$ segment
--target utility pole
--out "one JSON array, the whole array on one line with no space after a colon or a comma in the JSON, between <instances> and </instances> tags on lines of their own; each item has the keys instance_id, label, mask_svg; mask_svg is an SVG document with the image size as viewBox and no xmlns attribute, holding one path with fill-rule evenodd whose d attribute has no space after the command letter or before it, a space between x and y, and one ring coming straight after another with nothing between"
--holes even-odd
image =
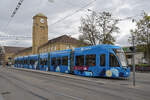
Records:
<instances>
[{"instance_id":1,"label":"utility pole","mask_svg":"<svg viewBox=\"0 0 150 100\"><path fill-rule=\"evenodd\" d=\"M135 37L132 33L132 42L133 48L133 52L132 57L133 55L132 59L133 69L133 85L135 88Z\"/></svg>"}]
</instances>

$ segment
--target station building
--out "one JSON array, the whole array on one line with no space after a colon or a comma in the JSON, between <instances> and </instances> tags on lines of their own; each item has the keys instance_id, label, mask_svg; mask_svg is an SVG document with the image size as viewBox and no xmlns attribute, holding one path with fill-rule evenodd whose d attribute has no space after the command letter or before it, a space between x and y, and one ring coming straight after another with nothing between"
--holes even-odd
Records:
<instances>
[{"instance_id":1,"label":"station building","mask_svg":"<svg viewBox=\"0 0 150 100\"><path fill-rule=\"evenodd\" d=\"M147 58L146 55L146 53L142 51L137 49L136 53L135 54L135 64L138 64L136 65L141 64L147 64L148 62L146 58ZM129 48L132 46L127 46L129 47L123 47L123 49L125 53L127 59L128 65L132 65L132 61L133 53Z\"/></svg>"},{"instance_id":2,"label":"station building","mask_svg":"<svg viewBox=\"0 0 150 100\"><path fill-rule=\"evenodd\" d=\"M7 65L8 63L12 58L14 54L21 50L26 49L24 47L20 47L6 46L0 46L0 65L2 65L5 61Z\"/></svg>"},{"instance_id":3,"label":"station building","mask_svg":"<svg viewBox=\"0 0 150 100\"><path fill-rule=\"evenodd\" d=\"M67 35L63 35L59 37L51 39L52 40L48 40L48 26L47 17L41 13L37 14L33 17L33 23L32 40L32 47L25 48L22 50L17 51L12 57L12 58L20 56L24 56L34 54L39 54L41 53L54 51L61 50L70 49L68 48L73 49L77 47L84 46L85 46L89 45L78 40Z\"/></svg>"}]
</instances>

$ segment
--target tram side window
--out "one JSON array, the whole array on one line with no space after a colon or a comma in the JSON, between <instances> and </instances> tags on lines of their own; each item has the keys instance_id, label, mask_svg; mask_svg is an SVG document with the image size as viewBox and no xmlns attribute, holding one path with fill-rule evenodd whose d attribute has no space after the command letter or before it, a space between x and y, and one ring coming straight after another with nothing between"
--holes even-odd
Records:
<instances>
[{"instance_id":1,"label":"tram side window","mask_svg":"<svg viewBox=\"0 0 150 100\"><path fill-rule=\"evenodd\" d=\"M40 64L43 65L44 65L44 63L43 59L40 59Z\"/></svg>"},{"instance_id":2,"label":"tram side window","mask_svg":"<svg viewBox=\"0 0 150 100\"><path fill-rule=\"evenodd\" d=\"M119 64L117 59L115 55L114 57L114 54L110 53L109 58L109 66L112 67L119 67Z\"/></svg>"},{"instance_id":3,"label":"tram side window","mask_svg":"<svg viewBox=\"0 0 150 100\"><path fill-rule=\"evenodd\" d=\"M61 65L61 58L57 58L57 65Z\"/></svg>"},{"instance_id":4,"label":"tram side window","mask_svg":"<svg viewBox=\"0 0 150 100\"><path fill-rule=\"evenodd\" d=\"M62 58L62 65L67 66L68 66L68 56L66 56Z\"/></svg>"},{"instance_id":5,"label":"tram side window","mask_svg":"<svg viewBox=\"0 0 150 100\"><path fill-rule=\"evenodd\" d=\"M32 60L29 61L30 65L32 65Z\"/></svg>"},{"instance_id":6,"label":"tram side window","mask_svg":"<svg viewBox=\"0 0 150 100\"><path fill-rule=\"evenodd\" d=\"M24 61L22 60L21 59L20 64L24 64Z\"/></svg>"},{"instance_id":7,"label":"tram side window","mask_svg":"<svg viewBox=\"0 0 150 100\"><path fill-rule=\"evenodd\" d=\"M106 63L105 58L105 54L101 54L103 55L100 55L100 66L105 66L105 61Z\"/></svg>"},{"instance_id":8,"label":"tram side window","mask_svg":"<svg viewBox=\"0 0 150 100\"><path fill-rule=\"evenodd\" d=\"M84 66L84 55L79 55L81 56L76 56L75 62L76 66Z\"/></svg>"},{"instance_id":9,"label":"tram side window","mask_svg":"<svg viewBox=\"0 0 150 100\"><path fill-rule=\"evenodd\" d=\"M32 65L32 60L30 60L30 64Z\"/></svg>"},{"instance_id":10,"label":"tram side window","mask_svg":"<svg viewBox=\"0 0 150 100\"><path fill-rule=\"evenodd\" d=\"M18 62L20 63L18 64L24 64L23 60L22 60Z\"/></svg>"},{"instance_id":11,"label":"tram side window","mask_svg":"<svg viewBox=\"0 0 150 100\"><path fill-rule=\"evenodd\" d=\"M32 62L33 66L35 62L33 59Z\"/></svg>"},{"instance_id":12,"label":"tram side window","mask_svg":"<svg viewBox=\"0 0 150 100\"><path fill-rule=\"evenodd\" d=\"M47 65L47 59L45 57L44 61L44 65Z\"/></svg>"},{"instance_id":13,"label":"tram side window","mask_svg":"<svg viewBox=\"0 0 150 100\"><path fill-rule=\"evenodd\" d=\"M24 64L26 64L26 60L24 60Z\"/></svg>"},{"instance_id":14,"label":"tram side window","mask_svg":"<svg viewBox=\"0 0 150 100\"><path fill-rule=\"evenodd\" d=\"M92 55L86 55L86 66L95 66L96 64L96 55L94 54L90 54Z\"/></svg>"},{"instance_id":15,"label":"tram side window","mask_svg":"<svg viewBox=\"0 0 150 100\"><path fill-rule=\"evenodd\" d=\"M29 61L27 59L27 65Z\"/></svg>"},{"instance_id":16,"label":"tram side window","mask_svg":"<svg viewBox=\"0 0 150 100\"><path fill-rule=\"evenodd\" d=\"M51 65L56 65L56 58L54 57L55 58L51 58Z\"/></svg>"},{"instance_id":17,"label":"tram side window","mask_svg":"<svg viewBox=\"0 0 150 100\"><path fill-rule=\"evenodd\" d=\"M27 60L24 60L26 61L26 65L27 63L28 65Z\"/></svg>"},{"instance_id":18,"label":"tram side window","mask_svg":"<svg viewBox=\"0 0 150 100\"><path fill-rule=\"evenodd\" d=\"M27 64L29 64L29 61L27 59Z\"/></svg>"},{"instance_id":19,"label":"tram side window","mask_svg":"<svg viewBox=\"0 0 150 100\"><path fill-rule=\"evenodd\" d=\"M30 65L32 65L32 60L29 61Z\"/></svg>"},{"instance_id":20,"label":"tram side window","mask_svg":"<svg viewBox=\"0 0 150 100\"><path fill-rule=\"evenodd\" d=\"M35 61L34 60L30 60L30 64L33 65L34 65Z\"/></svg>"}]
</instances>

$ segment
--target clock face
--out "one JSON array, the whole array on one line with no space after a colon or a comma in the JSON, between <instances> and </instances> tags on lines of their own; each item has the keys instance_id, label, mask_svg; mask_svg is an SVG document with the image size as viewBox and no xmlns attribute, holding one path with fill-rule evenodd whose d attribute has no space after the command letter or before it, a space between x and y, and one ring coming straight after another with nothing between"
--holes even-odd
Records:
<instances>
[{"instance_id":1,"label":"clock face","mask_svg":"<svg viewBox=\"0 0 150 100\"><path fill-rule=\"evenodd\" d=\"M45 21L42 17L40 20L41 23L44 23Z\"/></svg>"}]
</instances>

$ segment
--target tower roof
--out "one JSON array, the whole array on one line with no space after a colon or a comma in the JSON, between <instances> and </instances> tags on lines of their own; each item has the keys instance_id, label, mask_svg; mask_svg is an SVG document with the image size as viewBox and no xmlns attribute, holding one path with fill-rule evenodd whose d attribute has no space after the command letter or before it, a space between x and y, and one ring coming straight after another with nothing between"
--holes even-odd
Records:
<instances>
[{"instance_id":1,"label":"tower roof","mask_svg":"<svg viewBox=\"0 0 150 100\"><path fill-rule=\"evenodd\" d=\"M36 16L45 17L47 16L43 15L45 14L39 13L34 16L35 17Z\"/></svg>"}]
</instances>

